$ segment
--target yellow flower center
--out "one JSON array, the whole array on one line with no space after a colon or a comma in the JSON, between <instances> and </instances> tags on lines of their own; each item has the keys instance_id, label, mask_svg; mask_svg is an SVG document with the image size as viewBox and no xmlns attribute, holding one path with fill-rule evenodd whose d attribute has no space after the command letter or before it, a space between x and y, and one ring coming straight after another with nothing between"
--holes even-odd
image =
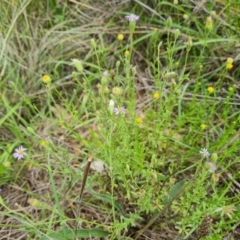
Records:
<instances>
[{"instance_id":1,"label":"yellow flower center","mask_svg":"<svg viewBox=\"0 0 240 240\"><path fill-rule=\"evenodd\" d=\"M154 93L153 96L154 99L158 99L160 96L160 94L158 93Z\"/></svg>"}]
</instances>

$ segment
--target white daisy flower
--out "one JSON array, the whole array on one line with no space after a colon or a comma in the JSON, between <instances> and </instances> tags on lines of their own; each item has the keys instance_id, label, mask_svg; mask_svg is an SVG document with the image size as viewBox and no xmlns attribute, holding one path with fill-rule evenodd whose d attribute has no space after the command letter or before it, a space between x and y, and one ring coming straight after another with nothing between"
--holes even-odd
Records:
<instances>
[{"instance_id":1,"label":"white daisy flower","mask_svg":"<svg viewBox=\"0 0 240 240\"><path fill-rule=\"evenodd\" d=\"M13 156L15 158L18 160L20 160L24 158L25 157L23 156L28 154L24 152L27 150L27 149L21 146L18 148L16 148L14 153Z\"/></svg>"},{"instance_id":2,"label":"white daisy flower","mask_svg":"<svg viewBox=\"0 0 240 240\"><path fill-rule=\"evenodd\" d=\"M209 157L210 155L210 154L206 148L202 148L204 149L201 149L199 153L203 155L203 157Z\"/></svg>"},{"instance_id":3,"label":"white daisy flower","mask_svg":"<svg viewBox=\"0 0 240 240\"><path fill-rule=\"evenodd\" d=\"M102 74L103 77L109 77L109 75L108 71L104 71Z\"/></svg>"},{"instance_id":4,"label":"white daisy flower","mask_svg":"<svg viewBox=\"0 0 240 240\"><path fill-rule=\"evenodd\" d=\"M209 172L211 173L215 172L217 168L215 163L211 162L206 162L206 167L207 167Z\"/></svg>"},{"instance_id":5,"label":"white daisy flower","mask_svg":"<svg viewBox=\"0 0 240 240\"><path fill-rule=\"evenodd\" d=\"M130 22L135 22L139 20L139 16L138 16L134 14L130 14L130 15L124 17Z\"/></svg>"},{"instance_id":6,"label":"white daisy flower","mask_svg":"<svg viewBox=\"0 0 240 240\"><path fill-rule=\"evenodd\" d=\"M123 107L118 107L120 106L116 107L115 107L113 111L116 115L122 114L125 115L126 113L126 109L123 105Z\"/></svg>"}]
</instances>

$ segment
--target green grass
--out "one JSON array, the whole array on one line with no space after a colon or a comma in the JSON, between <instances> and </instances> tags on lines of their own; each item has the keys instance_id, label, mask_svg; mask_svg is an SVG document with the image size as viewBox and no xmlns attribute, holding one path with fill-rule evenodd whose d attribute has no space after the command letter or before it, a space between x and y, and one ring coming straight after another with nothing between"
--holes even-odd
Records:
<instances>
[{"instance_id":1,"label":"green grass","mask_svg":"<svg viewBox=\"0 0 240 240\"><path fill-rule=\"evenodd\" d=\"M0 41L1 99L0 131L1 135L0 184L0 236L30 239L147 239L222 239L226 236L235 240L239 234L239 190L240 186L239 159L239 79L240 72L238 65L239 25L239 1L223 1L209 2L202 5L187 1L176 4L168 1L136 1L123 4L101 1L43 1L5 0L1 7ZM21 160L14 159L13 152L20 146L25 146L27 155ZM124 17L132 12L140 16L136 23L129 23ZM227 58L233 58L232 69L226 69ZM43 75L48 75L52 81L43 83ZM206 148L210 155L205 157L199 152ZM207 27L206 20L211 14L212 20ZM123 40L117 40L118 34L123 34Z\"/></svg>"}]
</instances>

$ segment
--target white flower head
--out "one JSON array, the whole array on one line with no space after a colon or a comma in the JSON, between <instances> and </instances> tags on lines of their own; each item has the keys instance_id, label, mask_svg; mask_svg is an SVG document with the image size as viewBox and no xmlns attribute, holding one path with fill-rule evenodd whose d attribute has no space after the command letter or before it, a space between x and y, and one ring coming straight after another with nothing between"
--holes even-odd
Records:
<instances>
[{"instance_id":1,"label":"white flower head","mask_svg":"<svg viewBox=\"0 0 240 240\"><path fill-rule=\"evenodd\" d=\"M21 146L18 148L16 148L14 153L13 156L15 158L18 160L20 160L24 158L25 157L23 156L28 154L25 152L27 149Z\"/></svg>"},{"instance_id":2,"label":"white flower head","mask_svg":"<svg viewBox=\"0 0 240 240\"><path fill-rule=\"evenodd\" d=\"M130 15L124 17L130 22L135 22L139 20L139 16L138 16L134 14L130 14Z\"/></svg>"},{"instance_id":3,"label":"white flower head","mask_svg":"<svg viewBox=\"0 0 240 240\"><path fill-rule=\"evenodd\" d=\"M211 173L215 172L217 168L215 163L211 162L206 162L206 166L209 172Z\"/></svg>"},{"instance_id":4,"label":"white flower head","mask_svg":"<svg viewBox=\"0 0 240 240\"><path fill-rule=\"evenodd\" d=\"M115 107L113 111L116 115L122 114L123 115L127 114L126 113L126 107L125 106L121 107L117 106L119 107Z\"/></svg>"},{"instance_id":5,"label":"white flower head","mask_svg":"<svg viewBox=\"0 0 240 240\"><path fill-rule=\"evenodd\" d=\"M108 71L104 71L102 74L103 77L109 77L109 75Z\"/></svg>"},{"instance_id":6,"label":"white flower head","mask_svg":"<svg viewBox=\"0 0 240 240\"><path fill-rule=\"evenodd\" d=\"M206 148L202 148L204 149L201 149L199 153L203 155L203 157L209 157L210 155L210 154Z\"/></svg>"}]
</instances>

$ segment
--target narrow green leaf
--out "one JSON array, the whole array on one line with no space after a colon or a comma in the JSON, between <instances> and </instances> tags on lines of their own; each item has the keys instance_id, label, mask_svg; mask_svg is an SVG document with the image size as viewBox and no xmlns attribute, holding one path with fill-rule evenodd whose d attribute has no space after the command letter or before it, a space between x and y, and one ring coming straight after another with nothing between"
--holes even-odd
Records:
<instances>
[{"instance_id":1,"label":"narrow green leaf","mask_svg":"<svg viewBox=\"0 0 240 240\"><path fill-rule=\"evenodd\" d=\"M114 204L114 206L116 209L117 210L124 216L125 216L125 215L122 205L116 201L113 202L112 200L112 196L108 194L99 194L95 192L95 191L91 189L90 191L93 196L98 199L104 202L111 204L111 205Z\"/></svg>"},{"instance_id":2,"label":"narrow green leaf","mask_svg":"<svg viewBox=\"0 0 240 240\"><path fill-rule=\"evenodd\" d=\"M110 233L106 231L100 229L94 228L96 229L89 229L91 230L83 229L78 230L76 236L74 230L67 229L67 230L65 229L51 233L48 237L44 236L39 240L71 240L75 238L73 237L85 238L89 239L91 237L105 237L109 235Z\"/></svg>"}]
</instances>

